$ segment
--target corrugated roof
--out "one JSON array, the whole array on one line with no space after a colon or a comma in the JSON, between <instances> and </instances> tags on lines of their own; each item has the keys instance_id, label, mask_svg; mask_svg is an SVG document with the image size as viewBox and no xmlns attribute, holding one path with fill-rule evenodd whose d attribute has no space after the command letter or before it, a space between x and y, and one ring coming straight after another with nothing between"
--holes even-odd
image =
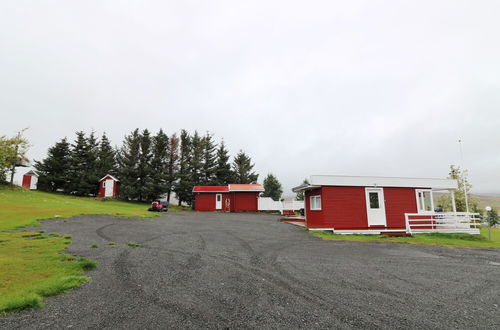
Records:
<instances>
[{"instance_id":1,"label":"corrugated roof","mask_svg":"<svg viewBox=\"0 0 500 330\"><path fill-rule=\"evenodd\" d=\"M192 191L195 192L226 192L229 190L227 186L194 186Z\"/></svg>"},{"instance_id":2,"label":"corrugated roof","mask_svg":"<svg viewBox=\"0 0 500 330\"><path fill-rule=\"evenodd\" d=\"M264 191L264 187L260 184L229 184L229 191L246 191L259 192Z\"/></svg>"}]
</instances>

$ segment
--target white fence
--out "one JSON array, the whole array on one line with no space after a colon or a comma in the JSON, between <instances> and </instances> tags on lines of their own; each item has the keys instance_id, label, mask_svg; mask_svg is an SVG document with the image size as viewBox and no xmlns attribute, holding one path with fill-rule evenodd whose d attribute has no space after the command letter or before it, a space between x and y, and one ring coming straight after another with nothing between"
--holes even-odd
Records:
<instances>
[{"instance_id":1,"label":"white fence","mask_svg":"<svg viewBox=\"0 0 500 330\"><path fill-rule=\"evenodd\" d=\"M433 212L427 214L409 213L405 214L406 226L407 232L411 234L416 233L430 233L434 232L449 233L460 233L479 234L480 219L478 213L454 212Z\"/></svg>"},{"instance_id":2,"label":"white fence","mask_svg":"<svg viewBox=\"0 0 500 330\"><path fill-rule=\"evenodd\" d=\"M290 201L275 201L269 197L259 197L258 202L258 211L278 211L282 214L284 210L288 210L297 211L304 208L304 201L288 200Z\"/></svg>"}]
</instances>

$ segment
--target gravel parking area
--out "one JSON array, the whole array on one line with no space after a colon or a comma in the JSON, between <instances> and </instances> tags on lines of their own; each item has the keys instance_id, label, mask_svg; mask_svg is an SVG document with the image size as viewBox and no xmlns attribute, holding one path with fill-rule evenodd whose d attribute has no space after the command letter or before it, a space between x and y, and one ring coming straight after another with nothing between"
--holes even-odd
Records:
<instances>
[{"instance_id":1,"label":"gravel parking area","mask_svg":"<svg viewBox=\"0 0 500 330\"><path fill-rule=\"evenodd\" d=\"M479 250L383 243L367 243L324 241L309 234L304 229L280 222L273 215L201 213L185 212L146 220L128 219L105 216L81 216L69 219L59 219L44 222L43 230L73 235L73 243L69 246L68 253L93 259L101 265L98 269L87 273L91 282L66 294L46 299L46 307L0 318L0 329L44 329L65 328L88 329L213 328L432 328L446 329L497 328L500 323L500 253L495 250ZM139 247L126 246L127 242L139 242ZM99 248L91 248L90 244L98 244ZM115 246L107 245L109 241L116 242Z\"/></svg>"}]
</instances>

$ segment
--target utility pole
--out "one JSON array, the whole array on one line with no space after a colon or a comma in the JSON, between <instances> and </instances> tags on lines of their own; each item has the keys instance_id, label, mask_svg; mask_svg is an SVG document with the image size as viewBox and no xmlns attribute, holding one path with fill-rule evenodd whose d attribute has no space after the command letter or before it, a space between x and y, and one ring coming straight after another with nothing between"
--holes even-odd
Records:
<instances>
[{"instance_id":1,"label":"utility pole","mask_svg":"<svg viewBox=\"0 0 500 330\"><path fill-rule=\"evenodd\" d=\"M465 171L463 163L463 157L462 140L460 139L457 141L459 142L460 152L460 158L462 173L462 180L464 193L464 197L466 206L466 212L469 213L468 197L467 192L467 183L465 177Z\"/></svg>"}]
</instances>

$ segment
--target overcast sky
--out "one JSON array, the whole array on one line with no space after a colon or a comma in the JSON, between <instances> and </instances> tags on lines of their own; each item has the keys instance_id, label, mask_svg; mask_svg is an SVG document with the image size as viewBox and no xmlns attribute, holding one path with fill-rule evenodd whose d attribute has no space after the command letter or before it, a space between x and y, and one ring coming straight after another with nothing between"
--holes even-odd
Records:
<instances>
[{"instance_id":1,"label":"overcast sky","mask_svg":"<svg viewBox=\"0 0 500 330\"><path fill-rule=\"evenodd\" d=\"M458 138L463 139L464 161L476 193L500 193L500 2L475 0L423 1L271 1L33 1L0 1L0 135L12 135L21 128L28 127L27 136L33 145L29 153L30 158L41 159L51 145L64 136L73 139L76 130L106 132L115 144L120 144L124 135L137 127L156 131L161 127L169 134L183 129L213 132L217 140L223 137L233 155L241 148L253 158L260 182L269 171L276 174L287 192L310 174L447 177L449 165L460 162Z\"/></svg>"}]
</instances>

